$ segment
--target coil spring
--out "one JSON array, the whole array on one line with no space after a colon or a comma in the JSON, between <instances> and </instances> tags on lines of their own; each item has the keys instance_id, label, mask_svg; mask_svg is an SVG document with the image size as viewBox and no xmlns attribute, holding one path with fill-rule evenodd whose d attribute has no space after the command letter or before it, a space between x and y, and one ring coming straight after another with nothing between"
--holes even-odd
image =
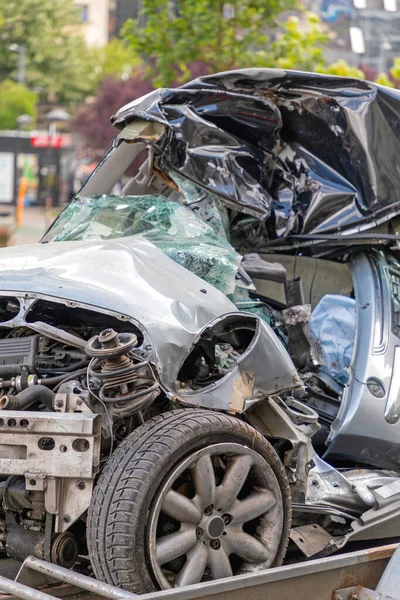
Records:
<instances>
[{"instance_id":1,"label":"coil spring","mask_svg":"<svg viewBox=\"0 0 400 600\"><path fill-rule=\"evenodd\" d=\"M141 410L144 406L152 401L159 394L159 386L153 375L149 361L134 362L133 358L129 355L129 351L138 343L135 334L119 334L111 329L103 331L100 335L89 340L87 347L87 353L94 357L89 366L89 375L98 378L102 383L99 393L99 398L109 405L110 411L119 416L129 416Z\"/></svg>"}]
</instances>

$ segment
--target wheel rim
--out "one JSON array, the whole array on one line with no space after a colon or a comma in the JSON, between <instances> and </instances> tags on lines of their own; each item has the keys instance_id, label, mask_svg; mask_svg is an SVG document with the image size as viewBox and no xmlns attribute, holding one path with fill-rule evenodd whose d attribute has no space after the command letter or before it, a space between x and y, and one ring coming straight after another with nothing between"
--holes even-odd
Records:
<instances>
[{"instance_id":1,"label":"wheel rim","mask_svg":"<svg viewBox=\"0 0 400 600\"><path fill-rule=\"evenodd\" d=\"M154 574L161 588L178 587L267 568L272 565L280 543L284 514L282 496L278 482L269 464L256 452L239 444L227 443L213 445L192 454L180 463L158 490L150 512L149 525L149 557Z\"/></svg>"}]
</instances>

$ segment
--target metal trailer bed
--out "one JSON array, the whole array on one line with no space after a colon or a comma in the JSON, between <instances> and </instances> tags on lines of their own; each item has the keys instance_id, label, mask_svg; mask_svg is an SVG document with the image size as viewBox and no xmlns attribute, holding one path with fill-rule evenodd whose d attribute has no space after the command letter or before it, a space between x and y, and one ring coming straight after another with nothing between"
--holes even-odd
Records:
<instances>
[{"instance_id":1,"label":"metal trailer bed","mask_svg":"<svg viewBox=\"0 0 400 600\"><path fill-rule=\"evenodd\" d=\"M383 600L400 599L400 545L393 544L374 548L267 570L259 572L186 587L147 594L140 596L141 600L195 600L199 599L216 600L290 600L294 598L298 600ZM78 600L100 600L106 598L113 600L131 600L139 596L33 557L27 557L14 580L0 575L0 600L10 600L16 598L27 600L51 600L63 596L73 596Z\"/></svg>"}]
</instances>

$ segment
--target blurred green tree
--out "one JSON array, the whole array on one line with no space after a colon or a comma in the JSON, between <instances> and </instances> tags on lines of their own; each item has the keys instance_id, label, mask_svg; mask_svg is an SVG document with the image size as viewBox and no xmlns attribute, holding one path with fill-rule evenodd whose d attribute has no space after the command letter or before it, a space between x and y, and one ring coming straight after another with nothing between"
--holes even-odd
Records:
<instances>
[{"instance_id":1,"label":"blurred green tree","mask_svg":"<svg viewBox=\"0 0 400 600\"><path fill-rule=\"evenodd\" d=\"M331 38L330 32L326 29L317 15L310 12L304 12L301 17L289 16L280 26L274 40L263 49L257 52L255 58L255 66L280 68L289 70L294 69L308 71L314 71L321 70L325 67L324 48Z\"/></svg>"},{"instance_id":2,"label":"blurred green tree","mask_svg":"<svg viewBox=\"0 0 400 600\"><path fill-rule=\"evenodd\" d=\"M127 21L122 31L125 41L149 64L146 73L155 86L167 86L177 81L181 83L190 79L192 63L202 63L204 73L247 67L264 67L313 71L351 77L363 77L363 73L343 60L327 66L323 50L333 36L315 13L303 11L296 0L274 0L270 3L263 0L233 0L229 4L221 0L188 0L172 3L167 0L143 0L143 14L144 28L137 19ZM276 21L282 12L296 8L301 16L288 16L284 22Z\"/></svg>"},{"instance_id":3,"label":"blurred green tree","mask_svg":"<svg viewBox=\"0 0 400 600\"><path fill-rule=\"evenodd\" d=\"M95 71L97 76L97 84L100 84L105 78L110 76L118 79L127 80L131 76L133 72L138 70L141 66L142 62L135 52L120 39L114 38L104 47L94 50Z\"/></svg>"},{"instance_id":4,"label":"blurred green tree","mask_svg":"<svg viewBox=\"0 0 400 600\"><path fill-rule=\"evenodd\" d=\"M0 79L16 79L18 71L18 54L9 50L14 45L24 49L26 56L25 83L31 89L38 90L41 96L66 103L79 101L95 92L99 83L105 75L119 72L132 56L132 51L124 48L122 42L115 42L101 50L88 48L81 34L80 27L79 9L72 0L0 0L0 68Z\"/></svg>"},{"instance_id":5,"label":"blurred green tree","mask_svg":"<svg viewBox=\"0 0 400 600\"><path fill-rule=\"evenodd\" d=\"M122 30L122 35L132 49L148 63L147 74L155 86L167 86L177 81L182 82L190 77L189 65L197 61L203 63L206 71L211 73L241 67L254 66L259 51L267 46L269 41L268 30L276 26L277 19L283 11L291 10L299 7L297 0L232 0L228 3L224 0L187 0L183 2L164 0L142 0L142 20L128 20Z\"/></svg>"},{"instance_id":6,"label":"blurred green tree","mask_svg":"<svg viewBox=\"0 0 400 600\"><path fill-rule=\"evenodd\" d=\"M11 80L4 80L0 85L0 129L17 129L17 117L24 114L30 115L34 123L37 115L36 109L37 94L29 90L25 85L17 83Z\"/></svg>"},{"instance_id":7,"label":"blurred green tree","mask_svg":"<svg viewBox=\"0 0 400 600\"><path fill-rule=\"evenodd\" d=\"M393 61L393 63L390 73L395 80L400 80L400 57L395 57Z\"/></svg>"},{"instance_id":8,"label":"blurred green tree","mask_svg":"<svg viewBox=\"0 0 400 600\"><path fill-rule=\"evenodd\" d=\"M316 69L318 73L319 72L327 74L334 75L342 77L349 77L353 78L364 79L365 76L362 70L357 68L350 65L343 59L339 59L339 60L335 62Z\"/></svg>"},{"instance_id":9,"label":"blurred green tree","mask_svg":"<svg viewBox=\"0 0 400 600\"><path fill-rule=\"evenodd\" d=\"M376 83L389 87L395 87L395 86L394 82L390 79L390 77L387 73L383 72L379 73L376 79Z\"/></svg>"},{"instance_id":10,"label":"blurred green tree","mask_svg":"<svg viewBox=\"0 0 400 600\"><path fill-rule=\"evenodd\" d=\"M383 72L378 75L376 82L382 85L393 88L400 88L400 57L394 57L392 67L390 68L388 73Z\"/></svg>"}]
</instances>

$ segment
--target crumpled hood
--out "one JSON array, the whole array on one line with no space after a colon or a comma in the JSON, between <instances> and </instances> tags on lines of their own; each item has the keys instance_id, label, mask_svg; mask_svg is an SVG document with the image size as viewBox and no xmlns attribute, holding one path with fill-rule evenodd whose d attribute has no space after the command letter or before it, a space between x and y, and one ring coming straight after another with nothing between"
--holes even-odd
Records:
<instances>
[{"instance_id":1,"label":"crumpled hood","mask_svg":"<svg viewBox=\"0 0 400 600\"><path fill-rule=\"evenodd\" d=\"M6 248L0 251L0 292L24 292L63 299L113 311L137 320L147 331L157 356L162 380L169 382L178 365L186 356L195 335L214 317L237 310L224 294L174 262L149 241L136 237L108 241L62 242Z\"/></svg>"}]
</instances>

